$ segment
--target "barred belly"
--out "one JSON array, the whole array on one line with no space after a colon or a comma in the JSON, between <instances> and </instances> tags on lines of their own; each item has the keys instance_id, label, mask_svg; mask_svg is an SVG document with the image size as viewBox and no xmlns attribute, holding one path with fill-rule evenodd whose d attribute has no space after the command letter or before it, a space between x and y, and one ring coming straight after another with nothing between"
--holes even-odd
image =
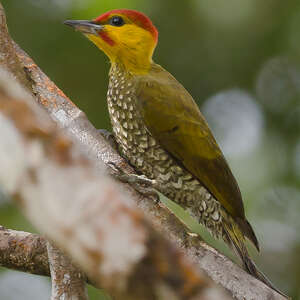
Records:
<instances>
[{"instance_id":1,"label":"barred belly","mask_svg":"<svg viewBox=\"0 0 300 300\"><path fill-rule=\"evenodd\" d=\"M150 179L155 179L158 184L160 192L170 199L189 211L194 218L200 223L207 227L215 237L221 237L223 231L222 226L221 206L201 184L198 180L175 160L169 153L165 151L151 135L148 131L139 113L135 90L135 82L131 80L130 75L124 73L116 67L111 69L109 86L107 95L108 105L112 126L115 137L121 153L136 169Z\"/></svg>"}]
</instances>

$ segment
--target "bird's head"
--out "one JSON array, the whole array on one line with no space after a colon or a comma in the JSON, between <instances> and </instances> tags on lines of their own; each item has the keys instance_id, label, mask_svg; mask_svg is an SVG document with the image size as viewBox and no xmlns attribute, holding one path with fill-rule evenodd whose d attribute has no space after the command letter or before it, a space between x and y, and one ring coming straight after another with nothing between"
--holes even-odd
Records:
<instances>
[{"instance_id":1,"label":"bird's head","mask_svg":"<svg viewBox=\"0 0 300 300\"><path fill-rule=\"evenodd\" d=\"M158 37L158 31L147 16L135 10L119 9L121 10L112 10L90 21L76 20L67 20L64 23L73 27L77 30L81 32L108 56L112 64L117 63L121 63L131 72L139 74L143 73L147 73L151 66L153 52L156 46Z\"/></svg>"}]
</instances>

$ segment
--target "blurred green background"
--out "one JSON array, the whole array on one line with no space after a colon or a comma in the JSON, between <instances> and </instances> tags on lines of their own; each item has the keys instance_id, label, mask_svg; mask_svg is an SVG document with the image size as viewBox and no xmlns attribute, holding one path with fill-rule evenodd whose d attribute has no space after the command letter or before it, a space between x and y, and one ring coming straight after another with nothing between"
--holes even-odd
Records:
<instances>
[{"instance_id":1,"label":"blurred green background","mask_svg":"<svg viewBox=\"0 0 300 300\"><path fill-rule=\"evenodd\" d=\"M253 254L258 265L276 285L295 299L300 299L300 70L300 1L262 0L162 0L3 0L3 4L6 10L11 34L20 45L64 92L82 109L97 128L110 128L106 102L109 64L108 59L80 34L63 25L62 21L66 19L90 19L110 9L119 8L137 9L148 14L160 31L159 42L153 59L172 73L192 94L205 115L232 168L243 193L247 216L255 230L261 245L261 255ZM3 270L0 276L0 299L49 299L49 285L39 278ZM34 230L10 203L0 199L0 224L11 228L23 230ZM18 298L18 292L7 283L17 279L24 282ZM90 289L91 299L103 299L99 292ZM208 238L209 242L228 253L223 244ZM42 290L40 295L37 291L26 298L28 286L33 290Z\"/></svg>"}]
</instances>

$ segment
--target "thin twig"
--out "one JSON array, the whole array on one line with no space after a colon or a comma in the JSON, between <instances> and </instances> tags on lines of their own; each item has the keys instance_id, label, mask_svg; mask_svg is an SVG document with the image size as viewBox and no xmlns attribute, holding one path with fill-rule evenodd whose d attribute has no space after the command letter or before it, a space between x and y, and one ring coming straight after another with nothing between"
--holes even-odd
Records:
<instances>
[{"instance_id":1,"label":"thin twig","mask_svg":"<svg viewBox=\"0 0 300 300\"><path fill-rule=\"evenodd\" d=\"M88 296L85 281L86 283L86 279L84 274L78 270L78 268L74 266L68 257L64 255L61 251L54 247L51 243L47 242L47 246L51 275L52 289L51 300L65 300L67 299L88 300Z\"/></svg>"}]
</instances>

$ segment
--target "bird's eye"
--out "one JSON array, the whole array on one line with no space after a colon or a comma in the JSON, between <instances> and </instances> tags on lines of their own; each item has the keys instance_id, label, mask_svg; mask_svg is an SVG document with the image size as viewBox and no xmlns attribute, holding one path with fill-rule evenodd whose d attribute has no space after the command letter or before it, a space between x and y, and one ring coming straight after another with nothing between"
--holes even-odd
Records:
<instances>
[{"instance_id":1,"label":"bird's eye","mask_svg":"<svg viewBox=\"0 0 300 300\"><path fill-rule=\"evenodd\" d=\"M122 17L118 16L115 16L111 18L109 22L110 24L111 25L120 27L120 26L124 25L125 22L124 21Z\"/></svg>"}]
</instances>

